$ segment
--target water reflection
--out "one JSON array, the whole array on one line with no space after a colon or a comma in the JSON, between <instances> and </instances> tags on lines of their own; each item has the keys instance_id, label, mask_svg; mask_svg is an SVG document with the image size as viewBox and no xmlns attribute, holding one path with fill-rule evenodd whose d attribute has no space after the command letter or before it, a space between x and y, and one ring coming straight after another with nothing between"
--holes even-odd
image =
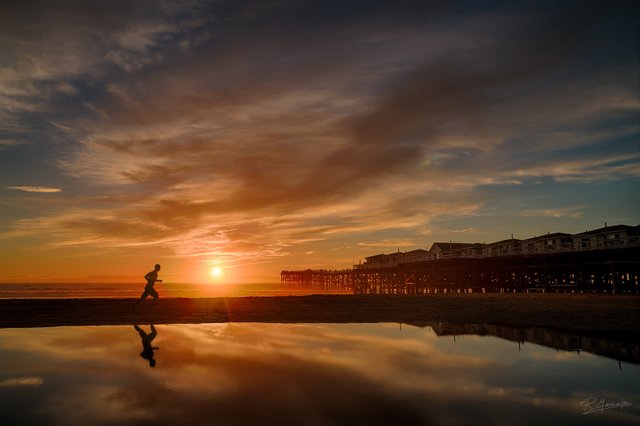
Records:
<instances>
[{"instance_id":1,"label":"water reflection","mask_svg":"<svg viewBox=\"0 0 640 426\"><path fill-rule=\"evenodd\" d=\"M488 324L459 324L438 322L440 323L416 324L421 327L429 325L438 336L474 335L483 336L493 336L523 344L528 342L560 350L578 352L583 351L625 362L640 364L640 344L632 341L619 338L606 338L600 335L585 335L575 331L562 330L537 327L531 327Z\"/></svg>"},{"instance_id":2,"label":"water reflection","mask_svg":"<svg viewBox=\"0 0 640 426\"><path fill-rule=\"evenodd\" d=\"M159 347L152 347L152 342L157 335L157 331L154 326L155 325L150 325L150 333L148 334L137 325L134 325L135 330L137 331L140 336L142 342L143 350L140 354L140 356L148 361L150 367L155 367L156 361L154 358L154 351L159 349Z\"/></svg>"},{"instance_id":3,"label":"water reflection","mask_svg":"<svg viewBox=\"0 0 640 426\"><path fill-rule=\"evenodd\" d=\"M436 328L401 327L397 324L281 324L229 323L211 324L138 327L147 336L162 334L162 359L153 370L141 363L132 341L131 326L61 327L34 329L0 329L0 384L0 411L4 424L37 425L58 424L73 425L204 424L253 425L257 424L342 425L365 424L369 425L507 424L637 424L640 420L640 366L627 363L621 373L616 361L584 353L561 351L529 343L519 350L512 341L487 335L457 333L457 339L437 336ZM580 402L588 398L603 398L608 402L627 401L633 405L585 416ZM38 378L38 386L18 386L27 378Z\"/></svg>"}]
</instances>

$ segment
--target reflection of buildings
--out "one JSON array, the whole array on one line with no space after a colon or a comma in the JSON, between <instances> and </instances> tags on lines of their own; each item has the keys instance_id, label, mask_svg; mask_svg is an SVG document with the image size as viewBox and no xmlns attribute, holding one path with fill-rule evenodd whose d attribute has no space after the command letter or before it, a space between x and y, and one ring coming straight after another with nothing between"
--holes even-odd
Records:
<instances>
[{"instance_id":1,"label":"reflection of buildings","mask_svg":"<svg viewBox=\"0 0 640 426\"><path fill-rule=\"evenodd\" d=\"M430 323L429 325L437 336L462 335L475 335L484 336L489 335L521 343L529 342L548 347L568 351L583 351L622 361L636 364L640 363L640 344L619 340L583 335L573 331L566 331L537 327L518 327L489 324L464 324L442 323Z\"/></svg>"}]
</instances>

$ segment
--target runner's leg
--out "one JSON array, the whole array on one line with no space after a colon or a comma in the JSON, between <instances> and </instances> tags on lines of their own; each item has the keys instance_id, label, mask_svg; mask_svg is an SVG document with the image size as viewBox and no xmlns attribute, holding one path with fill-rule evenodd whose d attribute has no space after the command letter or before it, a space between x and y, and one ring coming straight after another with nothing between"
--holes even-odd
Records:
<instances>
[{"instance_id":1,"label":"runner's leg","mask_svg":"<svg viewBox=\"0 0 640 426\"><path fill-rule=\"evenodd\" d=\"M156 290L152 288L152 289L149 290L149 294L153 297L153 305L156 302L159 296L159 295Z\"/></svg>"},{"instance_id":2,"label":"runner's leg","mask_svg":"<svg viewBox=\"0 0 640 426\"><path fill-rule=\"evenodd\" d=\"M149 290L145 288L145 290L141 295L140 297L136 302L132 310L135 311L135 310L140 303L149 295L150 295Z\"/></svg>"}]
</instances>

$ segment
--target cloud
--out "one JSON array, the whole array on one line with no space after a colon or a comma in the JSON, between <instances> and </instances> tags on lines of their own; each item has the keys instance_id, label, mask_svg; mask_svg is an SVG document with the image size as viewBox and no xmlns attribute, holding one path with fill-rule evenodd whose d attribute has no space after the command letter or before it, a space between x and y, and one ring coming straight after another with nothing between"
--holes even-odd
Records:
<instances>
[{"instance_id":1,"label":"cloud","mask_svg":"<svg viewBox=\"0 0 640 426\"><path fill-rule=\"evenodd\" d=\"M18 377L14 378L11 378L0 381L0 388L10 388L23 387L38 386L42 385L44 381L42 377Z\"/></svg>"},{"instance_id":2,"label":"cloud","mask_svg":"<svg viewBox=\"0 0 640 426\"><path fill-rule=\"evenodd\" d=\"M0 151L8 149L14 146L19 145L24 142L14 139L0 139Z\"/></svg>"},{"instance_id":3,"label":"cloud","mask_svg":"<svg viewBox=\"0 0 640 426\"><path fill-rule=\"evenodd\" d=\"M379 248L384 248L407 247L415 247L419 245L415 240L394 240L386 239L386 240L371 242L359 242L358 246L364 247Z\"/></svg>"},{"instance_id":4,"label":"cloud","mask_svg":"<svg viewBox=\"0 0 640 426\"><path fill-rule=\"evenodd\" d=\"M7 64L0 69L0 108L18 112L29 111L35 109L52 111L59 95L70 96L80 94L80 89L72 82L78 80L96 82L107 73L110 63L114 63L126 71L133 71L150 64L157 64L164 59L163 50L179 50L179 45L198 34L211 16L203 12L203 2L192 1L173 5L165 9L162 4L114 2L89 7L74 1L54 6L47 2L26 2L6 6L0 19L0 27L4 28L0 36L0 46Z\"/></svg>"},{"instance_id":5,"label":"cloud","mask_svg":"<svg viewBox=\"0 0 640 426\"><path fill-rule=\"evenodd\" d=\"M562 209L531 209L525 210L520 212L519 215L523 217L549 217L558 218L565 217L577 219L582 217L583 213L579 209L571 208L566 208Z\"/></svg>"},{"instance_id":6,"label":"cloud","mask_svg":"<svg viewBox=\"0 0 640 426\"><path fill-rule=\"evenodd\" d=\"M640 175L636 139L639 130L634 21L623 7L558 5L548 11L526 3L501 7L451 7L428 2L362 3L287 2L112 2L89 7L83 3L12 5L0 19L0 45L7 63L0 71L0 128L7 137L0 144L3 153L19 144L31 147L65 179L65 193L93 194L66 198L67 208L40 200L42 216L16 219L4 236L46 235L51 248L79 245L110 248L160 245L183 257L223 256L241 264L243 256L277 260L297 245L306 245L303 251L318 251L314 245L351 238L337 245L357 247L357 242L411 241L440 217L473 217L490 201L481 188L519 185L526 199L529 182L539 179L584 184L624 181ZM40 165L41 157L18 154L28 170ZM382 234L391 231L403 233L397 237ZM551 204L540 211L559 210Z\"/></svg>"},{"instance_id":7,"label":"cloud","mask_svg":"<svg viewBox=\"0 0 640 426\"><path fill-rule=\"evenodd\" d=\"M52 187L32 186L12 186L6 188L9 189L27 192L36 193L57 193L63 191L59 188Z\"/></svg>"}]
</instances>

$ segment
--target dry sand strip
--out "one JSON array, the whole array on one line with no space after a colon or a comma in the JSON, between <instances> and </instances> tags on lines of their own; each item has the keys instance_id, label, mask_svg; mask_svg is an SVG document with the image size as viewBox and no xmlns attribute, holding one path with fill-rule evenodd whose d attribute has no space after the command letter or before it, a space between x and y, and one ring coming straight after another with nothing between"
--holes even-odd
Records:
<instances>
[{"instance_id":1,"label":"dry sand strip","mask_svg":"<svg viewBox=\"0 0 640 426\"><path fill-rule=\"evenodd\" d=\"M90 325L157 324L182 323L233 322L308 323L340 323L389 322L423 324L432 322L508 324L514 326L535 326L571 330L636 339L640 336L640 297L623 295L542 294L438 294L421 296L347 295L324 295L277 297L251 297L192 299L183 298L161 299L154 303L147 299L133 312L134 299L22 299L0 300L0 328Z\"/></svg>"}]
</instances>

